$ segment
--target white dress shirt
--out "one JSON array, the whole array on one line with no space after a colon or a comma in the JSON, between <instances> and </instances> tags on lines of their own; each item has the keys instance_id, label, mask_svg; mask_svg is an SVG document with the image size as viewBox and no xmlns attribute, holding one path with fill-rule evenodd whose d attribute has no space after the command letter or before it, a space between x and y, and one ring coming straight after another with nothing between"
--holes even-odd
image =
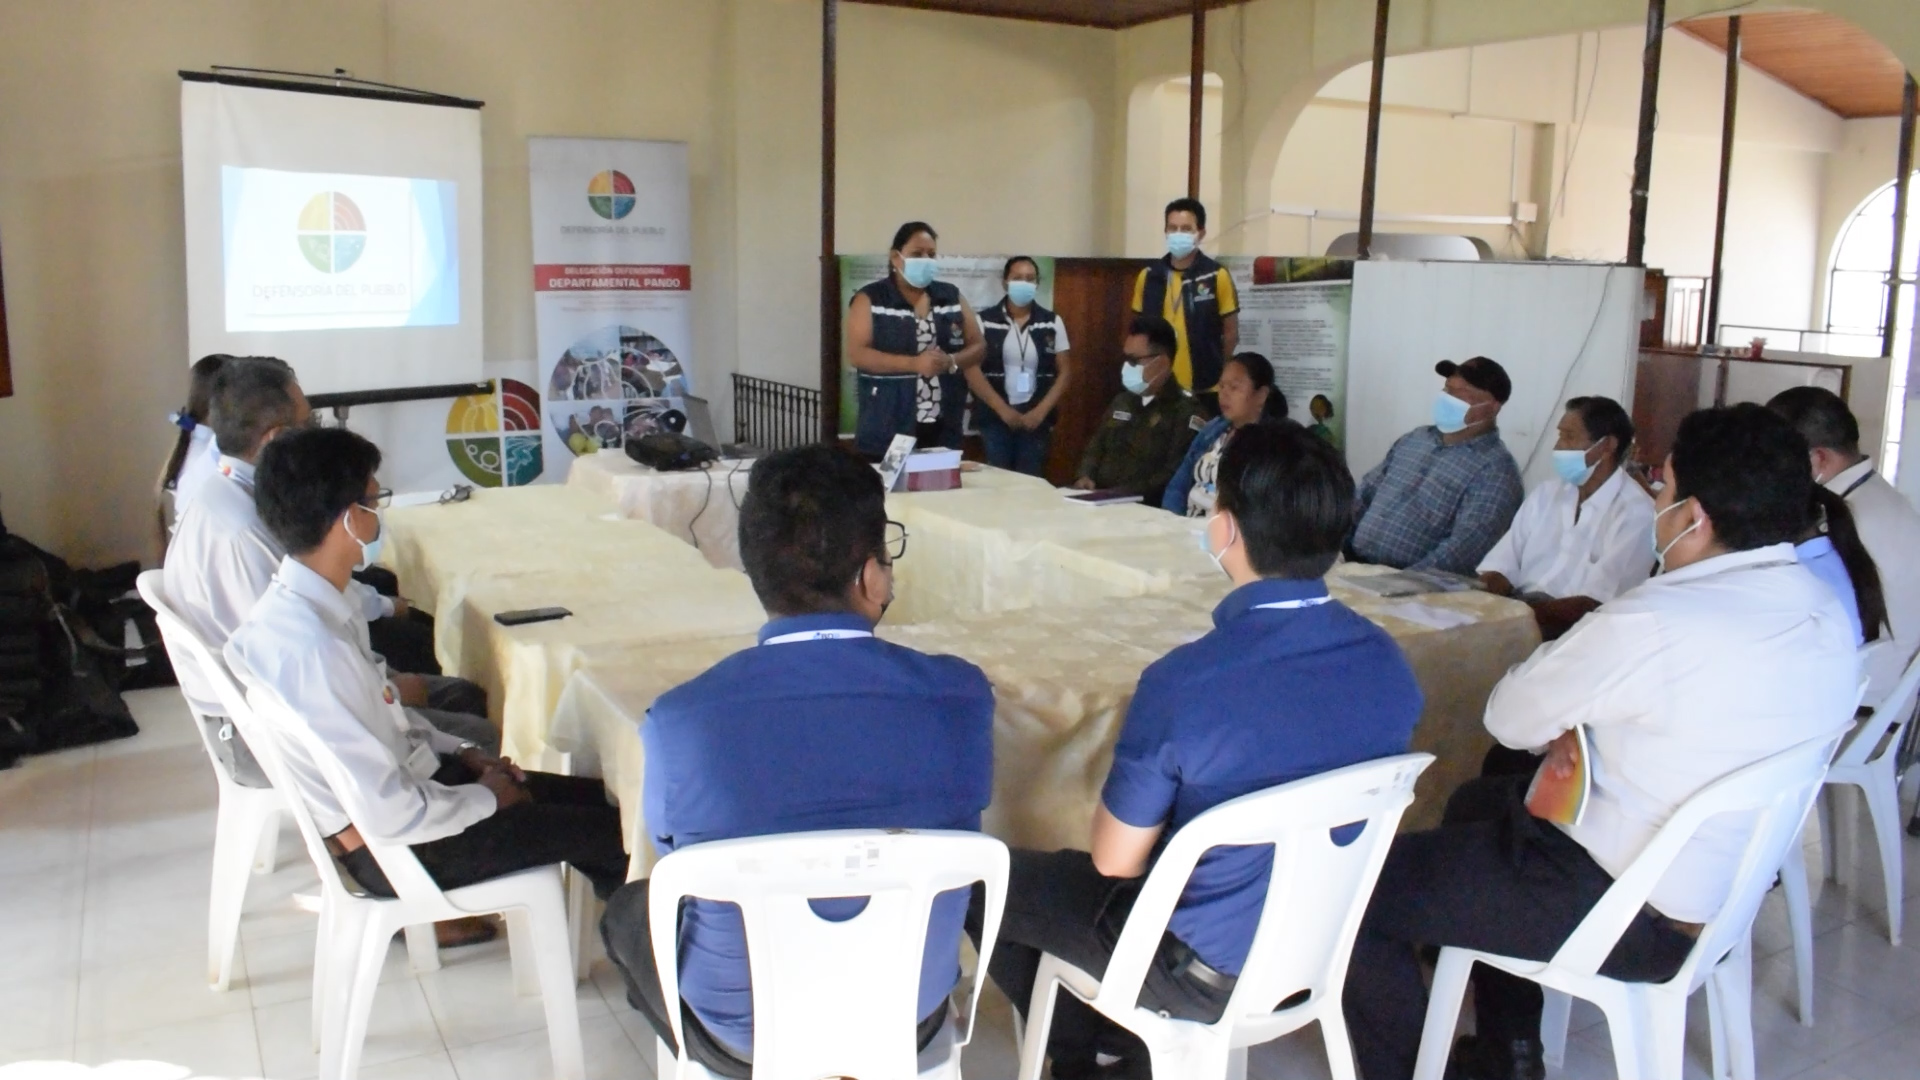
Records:
<instances>
[{"instance_id":1,"label":"white dress shirt","mask_svg":"<svg viewBox=\"0 0 1920 1080\"><path fill-rule=\"evenodd\" d=\"M1039 355L1030 338L1035 326L1030 316L1025 323L1012 326L1003 341L1002 357L1007 403L1013 406L1025 405L1032 400L1037 383ZM1069 351L1071 347L1064 321L1056 315L1051 324L1038 324L1043 327L1051 325L1055 334L1053 348L1055 354Z\"/></svg>"},{"instance_id":2,"label":"white dress shirt","mask_svg":"<svg viewBox=\"0 0 1920 1080\"><path fill-rule=\"evenodd\" d=\"M1892 642L1871 648L1864 669L1870 681L1863 703L1877 707L1889 693L1920 645L1920 515L1908 499L1876 472L1871 461L1863 461L1831 478L1825 487L1844 496L1863 544L1877 567L1892 629Z\"/></svg>"},{"instance_id":3,"label":"white dress shirt","mask_svg":"<svg viewBox=\"0 0 1920 1080\"><path fill-rule=\"evenodd\" d=\"M1578 488L1556 477L1543 483L1526 496L1509 529L1479 565L1479 573L1498 572L1522 593L1537 593L1556 598L1584 596L1604 603L1646 581L1655 563L1650 538L1655 509L1652 498L1625 472L1617 469L1581 506Z\"/></svg>"},{"instance_id":4,"label":"white dress shirt","mask_svg":"<svg viewBox=\"0 0 1920 1080\"><path fill-rule=\"evenodd\" d=\"M184 621L215 649L223 646L267 589L285 553L260 520L253 498L254 465L223 455L215 472L207 478L178 524L163 563L164 592ZM177 671L183 692L202 714L214 716L225 715L213 692L194 670ZM366 620L392 614L392 603L370 587L354 582L349 592Z\"/></svg>"},{"instance_id":5,"label":"white dress shirt","mask_svg":"<svg viewBox=\"0 0 1920 1080\"><path fill-rule=\"evenodd\" d=\"M173 528L177 528L180 520L201 485L216 472L220 454L211 428L204 424L199 424L191 431L189 446L175 480L173 491Z\"/></svg>"},{"instance_id":6,"label":"white dress shirt","mask_svg":"<svg viewBox=\"0 0 1920 1080\"><path fill-rule=\"evenodd\" d=\"M1586 724L1594 747L1594 785L1582 822L1566 829L1610 875L1622 874L1680 804L1717 779L1784 749L1850 726L1859 687L1859 663L1849 619L1830 589L1796 561L1792 544L1781 544L1707 559L1653 578L1603 606L1509 673L1495 689L1485 714L1488 732L1508 747L1537 750L1574 725ZM1726 816L1701 829L1651 894L1651 905L1675 920L1700 923L1712 917L1726 899L1752 820Z\"/></svg>"},{"instance_id":7,"label":"white dress shirt","mask_svg":"<svg viewBox=\"0 0 1920 1080\"><path fill-rule=\"evenodd\" d=\"M330 750L356 783L360 813L351 822L365 835L398 843L419 844L459 833L497 810L494 794L480 784L444 785L430 779L440 766L439 755L457 753L461 740L439 731L399 703L399 695L367 642L365 623L350 598L317 573L290 557L284 559L266 592L227 643L224 654L235 675L251 693L266 692L287 708L261 714L270 731L280 723L299 722ZM345 829L350 820L302 741L280 732L276 743L323 836Z\"/></svg>"}]
</instances>

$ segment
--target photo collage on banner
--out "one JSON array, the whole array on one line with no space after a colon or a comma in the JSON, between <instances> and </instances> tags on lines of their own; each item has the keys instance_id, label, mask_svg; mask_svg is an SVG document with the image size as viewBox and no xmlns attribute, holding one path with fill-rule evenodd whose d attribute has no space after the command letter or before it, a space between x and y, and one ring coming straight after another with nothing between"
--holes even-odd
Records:
<instances>
[{"instance_id":1,"label":"photo collage on banner","mask_svg":"<svg viewBox=\"0 0 1920 1080\"><path fill-rule=\"evenodd\" d=\"M1274 367L1276 386L1287 398L1290 416L1338 448L1345 449L1348 345L1352 291L1353 260L1310 257L1227 256L1218 260L1233 274L1240 295L1239 349L1265 355Z\"/></svg>"},{"instance_id":2,"label":"photo collage on banner","mask_svg":"<svg viewBox=\"0 0 1920 1080\"><path fill-rule=\"evenodd\" d=\"M529 140L539 382L520 401L539 413L544 402L544 449L559 481L573 457L623 447L625 440L656 432L683 432L687 426L686 397L696 392L691 363L692 332L690 199L686 144L674 142L536 137Z\"/></svg>"},{"instance_id":3,"label":"photo collage on banner","mask_svg":"<svg viewBox=\"0 0 1920 1080\"><path fill-rule=\"evenodd\" d=\"M845 355L845 318L857 290L890 274L890 254L840 256L842 335L840 430L844 436L854 433L858 410L855 370ZM937 280L954 285L976 313L999 302L1006 294L1002 278L1009 256L963 257L939 257ZM1034 257L1040 276L1035 303L1043 307L1052 308L1055 261L1052 257ZM965 419L971 429L971 411Z\"/></svg>"}]
</instances>

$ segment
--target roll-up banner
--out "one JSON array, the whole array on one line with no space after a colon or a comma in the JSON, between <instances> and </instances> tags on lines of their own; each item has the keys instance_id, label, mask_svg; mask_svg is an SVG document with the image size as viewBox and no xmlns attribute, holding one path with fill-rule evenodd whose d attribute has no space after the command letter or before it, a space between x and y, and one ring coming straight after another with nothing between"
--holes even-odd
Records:
<instances>
[{"instance_id":1,"label":"roll-up banner","mask_svg":"<svg viewBox=\"0 0 1920 1080\"><path fill-rule=\"evenodd\" d=\"M574 456L623 446L626 438L687 428L684 398L699 391L692 357L691 220L687 145L679 142L539 137L529 139L533 265L540 400L543 408L546 479L562 481Z\"/></svg>"}]
</instances>

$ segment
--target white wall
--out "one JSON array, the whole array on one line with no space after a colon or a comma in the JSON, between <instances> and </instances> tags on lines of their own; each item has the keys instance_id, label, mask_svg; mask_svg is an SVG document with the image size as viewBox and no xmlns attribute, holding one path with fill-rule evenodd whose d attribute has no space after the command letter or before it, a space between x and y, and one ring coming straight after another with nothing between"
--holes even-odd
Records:
<instances>
[{"instance_id":1,"label":"white wall","mask_svg":"<svg viewBox=\"0 0 1920 1080\"><path fill-rule=\"evenodd\" d=\"M1187 194L1191 76L1177 78L1151 81L1135 88L1129 100L1126 157L1126 240L1123 254L1136 257L1157 257L1165 252L1164 209L1169 201ZM1218 75L1208 74L1202 83L1202 139L1200 200L1211 209L1220 206L1221 180L1220 163L1223 83ZM1210 234L1216 235L1231 225L1214 215L1208 221Z\"/></svg>"}]
</instances>

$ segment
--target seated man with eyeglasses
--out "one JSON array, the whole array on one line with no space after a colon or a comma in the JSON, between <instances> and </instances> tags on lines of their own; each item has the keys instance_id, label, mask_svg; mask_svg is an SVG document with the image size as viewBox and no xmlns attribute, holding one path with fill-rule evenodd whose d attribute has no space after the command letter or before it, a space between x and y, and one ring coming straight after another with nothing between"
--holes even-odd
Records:
<instances>
[{"instance_id":1,"label":"seated man with eyeglasses","mask_svg":"<svg viewBox=\"0 0 1920 1080\"><path fill-rule=\"evenodd\" d=\"M642 813L646 833L660 854L709 841L797 832L855 828L978 830L992 791L992 689L981 670L958 658L925 654L876 639L873 631L893 596L893 561L906 551L906 530L885 518L885 492L875 469L836 449L817 445L778 452L759 461L741 510L739 532L743 564L769 617L758 644L658 698L641 728L645 766ZM737 906L693 899L682 909L678 966L689 1058L719 1076L749 1078L755 1037L747 942ZM608 903L601 929L609 954L626 978L629 1002L667 1043L674 1043L650 936L648 881L625 885ZM958 947L969 894L961 889L936 898L925 945L917 1006L921 1047L928 1045L947 1019L946 999L958 980ZM852 917L866 902L858 898L814 901L823 918Z\"/></svg>"},{"instance_id":2,"label":"seated man with eyeglasses","mask_svg":"<svg viewBox=\"0 0 1920 1080\"><path fill-rule=\"evenodd\" d=\"M382 661L372 652L352 594L352 572L382 533L377 446L348 429L299 429L274 440L261 454L256 479L260 519L286 553L264 594L226 644L225 655L236 677L252 692L265 692L287 711L262 714L298 790L286 795L303 798L330 850L358 883L374 896L393 896L391 885L362 836L407 845L439 887L450 889L561 861L587 876L603 899L624 882L628 865L619 817L599 780L527 772L428 724L403 706ZM338 761L358 791L353 799L336 792L309 751L310 743L277 724L299 724Z\"/></svg>"}]
</instances>

